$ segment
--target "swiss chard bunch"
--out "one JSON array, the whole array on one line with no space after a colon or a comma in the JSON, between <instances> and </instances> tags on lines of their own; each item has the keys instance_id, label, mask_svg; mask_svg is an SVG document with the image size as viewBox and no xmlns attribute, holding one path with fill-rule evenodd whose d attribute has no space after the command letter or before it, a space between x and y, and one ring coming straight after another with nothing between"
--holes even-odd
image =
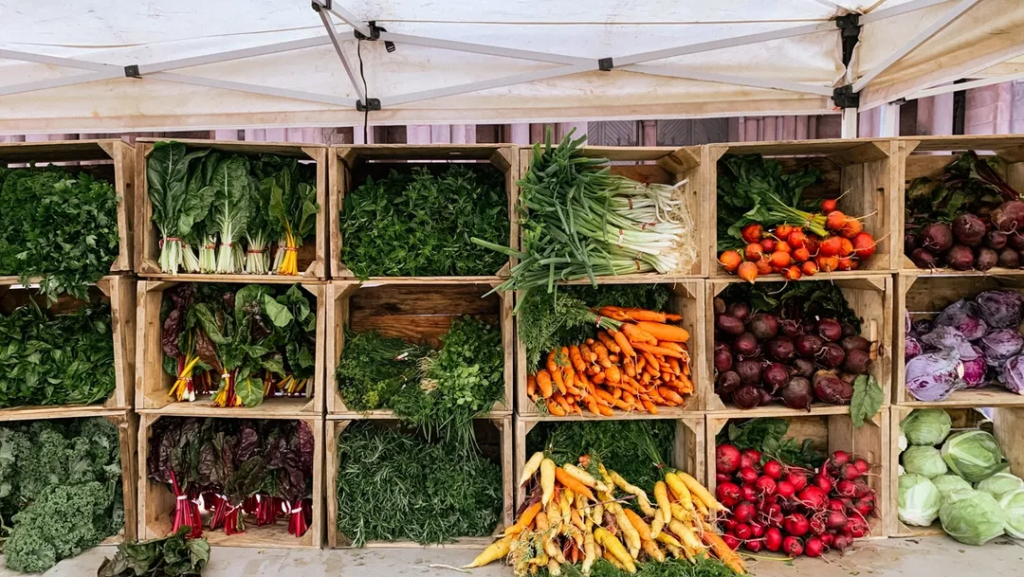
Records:
<instances>
[{"instance_id":1,"label":"swiss chard bunch","mask_svg":"<svg viewBox=\"0 0 1024 577\"><path fill-rule=\"evenodd\" d=\"M167 537L145 541L124 541L118 545L115 557L104 559L97 573L97 577L162 577L199 576L210 560L210 545L205 539L187 539L187 529L183 529Z\"/></svg>"},{"instance_id":2,"label":"swiss chard bunch","mask_svg":"<svg viewBox=\"0 0 1024 577\"><path fill-rule=\"evenodd\" d=\"M423 167L415 167L409 172L394 170L384 179L370 179L345 195L340 221L343 244L341 260L357 276L363 279L374 276L492 276L507 262L507 256L482 248L471 241L474 237L495 244L507 246L510 232L507 194L504 189L501 173L489 165L484 167L453 163L438 174Z\"/></svg>"},{"instance_id":3,"label":"swiss chard bunch","mask_svg":"<svg viewBox=\"0 0 1024 577\"><path fill-rule=\"evenodd\" d=\"M74 174L57 168L37 169L7 169L0 167L0 231L0 275L18 275L25 284L29 278L40 277L40 291L54 301L61 293L69 293L78 298L85 298L87 284L94 283L107 274L118 254L119 238L117 219L118 197L112 184L94 178L85 172Z\"/></svg>"},{"instance_id":4,"label":"swiss chard bunch","mask_svg":"<svg viewBox=\"0 0 1024 577\"><path fill-rule=\"evenodd\" d=\"M50 316L33 303L18 308L8 314L0 313L0 408L39 405L60 405L101 403L107 399L115 388L114 354L109 305L87 306L74 313Z\"/></svg>"},{"instance_id":5,"label":"swiss chard bunch","mask_svg":"<svg viewBox=\"0 0 1024 577\"><path fill-rule=\"evenodd\" d=\"M268 235L266 240L273 238L279 239L272 269L283 275L298 275L297 255L305 240L314 234L316 222L315 216L321 209L316 198L316 173L312 166L300 164L296 159L265 155L253 163L253 171L259 182L260 191L259 195L267 204L269 211L264 232Z\"/></svg>"},{"instance_id":6,"label":"swiss chard bunch","mask_svg":"<svg viewBox=\"0 0 1024 577\"><path fill-rule=\"evenodd\" d=\"M909 182L906 191L906 228L915 233L921 226L934 222L951 222L962 214L973 214L985 216L1004 202L1020 200L1020 193L1010 186L999 171L999 159L982 159L973 151L967 151L947 166L939 178L921 177Z\"/></svg>"}]
</instances>

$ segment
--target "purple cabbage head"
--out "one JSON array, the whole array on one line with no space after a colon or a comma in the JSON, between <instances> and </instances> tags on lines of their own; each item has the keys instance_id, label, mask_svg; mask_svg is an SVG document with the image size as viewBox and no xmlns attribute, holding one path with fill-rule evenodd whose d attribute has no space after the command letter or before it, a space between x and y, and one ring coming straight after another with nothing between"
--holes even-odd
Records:
<instances>
[{"instance_id":1,"label":"purple cabbage head","mask_svg":"<svg viewBox=\"0 0 1024 577\"><path fill-rule=\"evenodd\" d=\"M955 351L958 356L958 360L972 360L978 356L974 349L961 332L953 327L945 326L936 326L932 331L924 335L921 339L924 343L945 351Z\"/></svg>"},{"instance_id":2,"label":"purple cabbage head","mask_svg":"<svg viewBox=\"0 0 1024 577\"><path fill-rule=\"evenodd\" d=\"M1006 290L987 291L977 294L975 300L980 309L982 318L991 328L1014 328L1020 324L1024 313L1024 296L1015 291Z\"/></svg>"},{"instance_id":3,"label":"purple cabbage head","mask_svg":"<svg viewBox=\"0 0 1024 577\"><path fill-rule=\"evenodd\" d=\"M1000 381L1008 391L1024 396L1024 355L1018 355L1007 361L1002 372L999 377Z\"/></svg>"},{"instance_id":4,"label":"purple cabbage head","mask_svg":"<svg viewBox=\"0 0 1024 577\"><path fill-rule=\"evenodd\" d=\"M954 351L939 353L928 353L920 355L910 360L906 366L906 386L913 397L920 401L933 402L945 400L951 393L965 386L963 379L964 367Z\"/></svg>"},{"instance_id":5,"label":"purple cabbage head","mask_svg":"<svg viewBox=\"0 0 1024 577\"><path fill-rule=\"evenodd\" d=\"M1024 340L1016 329L998 329L988 333L981 341L982 348L988 364L993 367L1000 368L1012 357L1018 354L1024 346Z\"/></svg>"},{"instance_id":6,"label":"purple cabbage head","mask_svg":"<svg viewBox=\"0 0 1024 577\"><path fill-rule=\"evenodd\" d=\"M921 344L916 338L907 336L905 346L905 362L921 354L923 351Z\"/></svg>"},{"instance_id":7,"label":"purple cabbage head","mask_svg":"<svg viewBox=\"0 0 1024 577\"><path fill-rule=\"evenodd\" d=\"M919 336L931 332L934 327L933 321L930 319L919 319L912 322L912 334Z\"/></svg>"},{"instance_id":8,"label":"purple cabbage head","mask_svg":"<svg viewBox=\"0 0 1024 577\"><path fill-rule=\"evenodd\" d=\"M963 361L964 370L963 379L967 388L979 388L987 385L986 373L987 369L986 358L981 350L977 346L973 346L974 350L978 354L977 358L967 361Z\"/></svg>"},{"instance_id":9,"label":"purple cabbage head","mask_svg":"<svg viewBox=\"0 0 1024 577\"><path fill-rule=\"evenodd\" d=\"M981 309L977 303L969 302L964 299L960 300L946 307L934 321L936 327L945 326L956 328L969 341L974 341L984 336L988 330L988 326L981 318Z\"/></svg>"}]
</instances>

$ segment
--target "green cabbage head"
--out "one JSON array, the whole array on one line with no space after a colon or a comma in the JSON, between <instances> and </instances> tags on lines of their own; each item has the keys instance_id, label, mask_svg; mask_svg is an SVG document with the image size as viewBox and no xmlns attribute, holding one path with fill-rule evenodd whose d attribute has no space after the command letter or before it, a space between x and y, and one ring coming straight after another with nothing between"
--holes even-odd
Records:
<instances>
[{"instance_id":1,"label":"green cabbage head","mask_svg":"<svg viewBox=\"0 0 1024 577\"><path fill-rule=\"evenodd\" d=\"M952 491L957 490L969 490L973 489L972 485L955 474L944 474L931 479L932 482L940 492L944 503Z\"/></svg>"},{"instance_id":2,"label":"green cabbage head","mask_svg":"<svg viewBox=\"0 0 1024 577\"><path fill-rule=\"evenodd\" d=\"M902 463L904 468L907 473L920 475L930 479L947 473L948 469L939 450L931 446L912 446L902 453Z\"/></svg>"},{"instance_id":3,"label":"green cabbage head","mask_svg":"<svg viewBox=\"0 0 1024 577\"><path fill-rule=\"evenodd\" d=\"M980 546L1003 534L1005 519L1003 508L989 493L973 490L955 490L949 496L945 503L941 506L939 516L944 532L964 544Z\"/></svg>"},{"instance_id":4,"label":"green cabbage head","mask_svg":"<svg viewBox=\"0 0 1024 577\"><path fill-rule=\"evenodd\" d=\"M942 457L952 471L971 483L978 483L1009 467L1009 463L1004 458L996 440L991 434L980 430L972 430L956 433L949 437L943 445L941 451Z\"/></svg>"},{"instance_id":5,"label":"green cabbage head","mask_svg":"<svg viewBox=\"0 0 1024 577\"><path fill-rule=\"evenodd\" d=\"M977 490L989 493L999 501L1005 494L1024 488L1024 480L1008 472L1004 471L996 474L978 483L976 487Z\"/></svg>"},{"instance_id":6,"label":"green cabbage head","mask_svg":"<svg viewBox=\"0 0 1024 577\"><path fill-rule=\"evenodd\" d=\"M1016 539L1024 539L1024 488L1004 494L998 505L1003 509L1005 517L1004 527L1007 534Z\"/></svg>"},{"instance_id":7,"label":"green cabbage head","mask_svg":"<svg viewBox=\"0 0 1024 577\"><path fill-rule=\"evenodd\" d=\"M942 500L940 492L928 478L915 474L906 474L899 477L898 496L898 515L900 520L907 525L926 527L931 525L938 516Z\"/></svg>"},{"instance_id":8,"label":"green cabbage head","mask_svg":"<svg viewBox=\"0 0 1024 577\"><path fill-rule=\"evenodd\" d=\"M951 418L943 409L920 409L912 411L902 422L900 426L910 445L933 446L939 445L948 435L952 426Z\"/></svg>"}]
</instances>

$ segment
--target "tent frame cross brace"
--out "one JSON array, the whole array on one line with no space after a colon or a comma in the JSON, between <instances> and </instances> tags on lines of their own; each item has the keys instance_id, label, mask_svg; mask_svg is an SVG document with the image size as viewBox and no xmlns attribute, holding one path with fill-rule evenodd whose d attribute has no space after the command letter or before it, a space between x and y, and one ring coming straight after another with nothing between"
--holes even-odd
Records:
<instances>
[{"instance_id":1,"label":"tent frame cross brace","mask_svg":"<svg viewBox=\"0 0 1024 577\"><path fill-rule=\"evenodd\" d=\"M843 114L843 137L856 137L857 96L872 80L979 4L983 0L960 0L935 22L912 38L859 79L839 88L816 86L778 79L762 79L647 63L669 58L848 28L833 21L809 24L747 35L595 60L581 57L387 32L370 22L365 22L333 0L308 0L325 29L327 35L154 63L123 66L4 49L0 49L0 58L58 66L88 71L77 75L0 87L0 96L16 94L127 77L141 79L149 77L159 80L355 108L360 110L380 108L567 76L585 72L620 70L633 73L786 91L831 98ZM550 69L375 99L369 98L351 60L343 48L343 35L336 29L334 17L351 27L355 39L427 47L559 65ZM358 98L352 98L174 73L173 70L323 46L332 45ZM950 0L913 0L900 5L859 15L860 25L943 4ZM1024 73L970 82L967 86L978 87L1024 77ZM953 87L938 87L920 91L908 97L921 97L948 92ZM892 126L891 110L898 112L898 103L889 103L885 115L888 126Z\"/></svg>"}]
</instances>

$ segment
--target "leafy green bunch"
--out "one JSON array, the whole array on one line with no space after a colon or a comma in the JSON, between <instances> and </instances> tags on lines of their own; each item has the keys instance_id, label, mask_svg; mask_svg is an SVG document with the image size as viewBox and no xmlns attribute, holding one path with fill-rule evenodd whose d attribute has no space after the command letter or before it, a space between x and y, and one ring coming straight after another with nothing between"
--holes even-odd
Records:
<instances>
[{"instance_id":1,"label":"leafy green bunch","mask_svg":"<svg viewBox=\"0 0 1024 577\"><path fill-rule=\"evenodd\" d=\"M39 421L0 428L0 515L13 522L13 528L2 528L8 535L2 547L7 567L18 571L35 573L45 571L61 559L73 556L100 543L103 539L120 531L124 523L119 437L116 427L103 417L62 421Z\"/></svg>"},{"instance_id":2,"label":"leafy green bunch","mask_svg":"<svg viewBox=\"0 0 1024 577\"><path fill-rule=\"evenodd\" d=\"M85 298L87 285L94 283L109 272L119 250L117 214L118 197L112 184L95 178L84 172L72 173L56 168L37 169L33 168L11 169L0 167L0 228L0 275L18 275L25 284L30 277L40 277L40 291L53 301L61 293L69 293L78 298Z\"/></svg>"},{"instance_id":3,"label":"leafy green bunch","mask_svg":"<svg viewBox=\"0 0 1024 577\"><path fill-rule=\"evenodd\" d=\"M728 304L735 302L749 303L755 311L769 312L787 319L800 320L822 318L833 318L842 323L851 325L859 335L863 321L851 307L839 287L829 281L810 281L797 283L762 283L752 284L746 283L729 285L722 295L723 300Z\"/></svg>"},{"instance_id":4,"label":"leafy green bunch","mask_svg":"<svg viewBox=\"0 0 1024 577\"><path fill-rule=\"evenodd\" d=\"M337 500L338 510L334 521L339 531L355 546L362 546L368 541L414 541L421 544L446 543L462 537L489 536L500 520L502 508L501 473L499 466L482 455L476 447L446 440L427 441L420 435L406 431L386 429L368 421L356 421L341 433L338 442Z\"/></svg>"},{"instance_id":5,"label":"leafy green bunch","mask_svg":"<svg viewBox=\"0 0 1024 577\"><path fill-rule=\"evenodd\" d=\"M436 173L424 167L414 167L410 172L393 170L387 177L380 179L367 178L364 183L345 195L340 221L343 244L341 260L357 276L363 279L374 276L492 276L507 262L507 256L479 247L470 240L474 237L507 247L510 231L507 195L501 173L491 166L453 164Z\"/></svg>"},{"instance_id":6,"label":"leafy green bunch","mask_svg":"<svg viewBox=\"0 0 1024 577\"><path fill-rule=\"evenodd\" d=\"M115 389L114 355L109 305L88 306L74 313L50 316L33 302L8 314L0 313L0 408L41 405L91 404L105 401Z\"/></svg>"},{"instance_id":7,"label":"leafy green bunch","mask_svg":"<svg viewBox=\"0 0 1024 577\"><path fill-rule=\"evenodd\" d=\"M1001 172L1003 168L999 157L988 159L980 158L975 151L967 151L947 166L938 178L921 177L909 182L906 191L906 228L912 232L924 225L935 221L951 222L962 214L986 215L1003 202L1020 199L1020 193L1008 184Z\"/></svg>"},{"instance_id":8,"label":"leafy green bunch","mask_svg":"<svg viewBox=\"0 0 1024 577\"><path fill-rule=\"evenodd\" d=\"M732 444L741 450L756 449L768 458L777 460L784 464L811 469L815 469L824 463L825 455L815 447L810 439L806 439L801 443L792 438L786 436L789 425L788 420L781 418L757 418L740 423L732 422L717 435L716 444Z\"/></svg>"},{"instance_id":9,"label":"leafy green bunch","mask_svg":"<svg viewBox=\"0 0 1024 577\"><path fill-rule=\"evenodd\" d=\"M210 546L206 539L186 539L189 528L183 527L175 534L162 538L145 541L125 541L119 544L115 556L111 559L104 559L97 573L97 577L164 577L199 576L210 560Z\"/></svg>"}]
</instances>

